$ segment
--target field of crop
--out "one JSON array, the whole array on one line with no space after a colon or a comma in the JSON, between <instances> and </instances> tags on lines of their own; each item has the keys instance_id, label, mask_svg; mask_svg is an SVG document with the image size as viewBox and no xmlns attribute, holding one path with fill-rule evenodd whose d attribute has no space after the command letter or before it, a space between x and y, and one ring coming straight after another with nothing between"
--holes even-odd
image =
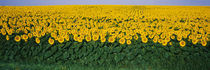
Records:
<instances>
[{"instance_id":1,"label":"field of crop","mask_svg":"<svg viewBox=\"0 0 210 70\"><path fill-rule=\"evenodd\" d=\"M27 64L33 63L34 64L38 63L51 64L76 64L88 66L93 66L98 65L107 67L108 65L128 68L134 66L145 69L149 68L160 69L193 69L210 69L209 64L210 66L210 44L210 6L139 6L107 5L73 5L69 6L0 6L0 59L2 63L6 62L7 63L15 62Z\"/></svg>"}]
</instances>

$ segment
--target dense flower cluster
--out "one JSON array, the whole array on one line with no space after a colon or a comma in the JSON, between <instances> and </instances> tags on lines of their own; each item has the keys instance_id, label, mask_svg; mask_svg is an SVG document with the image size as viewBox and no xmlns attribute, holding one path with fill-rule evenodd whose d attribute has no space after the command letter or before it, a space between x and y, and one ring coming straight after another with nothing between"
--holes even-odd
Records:
<instances>
[{"instance_id":1,"label":"dense flower cluster","mask_svg":"<svg viewBox=\"0 0 210 70\"><path fill-rule=\"evenodd\" d=\"M186 7L178 6L174 6L170 7L166 6L91 6L93 5L85 6L86 5L77 6L71 5L73 6L33 6L15 7L11 6L7 7L0 7L0 32L2 35L6 35L6 40L13 40L9 38L13 35L15 35L14 39L17 43L24 39L25 43L29 39L34 37L36 43L40 43L41 37L48 35L50 35L48 40L49 44L53 45L57 41L61 43L68 41L71 39L78 42L82 42L87 41L85 42L95 41L115 43L126 44L130 45L133 41L131 40L141 40L142 43L148 43L148 40L152 40L154 44L155 43L160 43L164 46L169 45L173 45L172 41L173 42L179 42L180 46L183 47L188 43L187 41L192 42L192 44L201 44L202 46L206 46L209 40L210 32L210 22L209 24L210 18L209 7L196 7L184 6Z\"/></svg>"}]
</instances>

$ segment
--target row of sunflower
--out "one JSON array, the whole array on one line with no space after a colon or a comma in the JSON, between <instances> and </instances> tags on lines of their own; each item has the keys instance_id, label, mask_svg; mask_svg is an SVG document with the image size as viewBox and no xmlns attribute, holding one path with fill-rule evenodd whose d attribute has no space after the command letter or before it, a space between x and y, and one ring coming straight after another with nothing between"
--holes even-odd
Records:
<instances>
[{"instance_id":1,"label":"row of sunflower","mask_svg":"<svg viewBox=\"0 0 210 70\"><path fill-rule=\"evenodd\" d=\"M184 7L174 6L176 7L160 6L143 6L145 7L137 6L90 6L76 6L49 6L47 7L43 6L15 7L11 6L7 7L0 7L3 10L0 10L0 32L2 35L6 35L6 40L12 40L10 36L15 36L14 39L16 42L20 42L23 39L26 43L28 39L34 38L36 43L39 44L42 36L50 35L48 43L52 45L57 41L60 43L68 42L71 39L78 42L84 42L97 41L104 42L125 44L129 45L132 44L133 40L137 40L141 39L141 43L148 43L148 40L152 40L154 44L155 43L160 43L164 46L170 45L174 45L173 42L179 42L180 46L182 47L186 46L187 43L191 43L191 45L201 44L203 46L207 46L207 42L209 41L210 31L209 17L210 13L207 11L210 11L209 7L192 7L188 6Z\"/></svg>"}]
</instances>

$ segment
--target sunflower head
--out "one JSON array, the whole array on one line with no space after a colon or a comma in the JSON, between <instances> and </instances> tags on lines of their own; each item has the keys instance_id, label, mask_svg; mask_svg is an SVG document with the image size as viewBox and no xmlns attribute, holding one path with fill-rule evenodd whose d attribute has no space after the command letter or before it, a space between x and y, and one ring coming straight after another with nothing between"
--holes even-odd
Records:
<instances>
[{"instance_id":1,"label":"sunflower head","mask_svg":"<svg viewBox=\"0 0 210 70\"><path fill-rule=\"evenodd\" d=\"M182 40L182 36L177 36L177 40L180 41Z\"/></svg>"},{"instance_id":2,"label":"sunflower head","mask_svg":"<svg viewBox=\"0 0 210 70\"><path fill-rule=\"evenodd\" d=\"M163 40L162 43L163 46L165 46L169 43L165 40Z\"/></svg>"},{"instance_id":3,"label":"sunflower head","mask_svg":"<svg viewBox=\"0 0 210 70\"><path fill-rule=\"evenodd\" d=\"M54 44L54 40L51 38L49 38L48 41L50 45L53 45Z\"/></svg>"},{"instance_id":4,"label":"sunflower head","mask_svg":"<svg viewBox=\"0 0 210 70\"><path fill-rule=\"evenodd\" d=\"M12 35L13 31L11 28L10 31L9 29L7 33L9 34L7 35Z\"/></svg>"},{"instance_id":5,"label":"sunflower head","mask_svg":"<svg viewBox=\"0 0 210 70\"><path fill-rule=\"evenodd\" d=\"M120 44L124 44L125 43L125 39L123 38L122 37L119 41Z\"/></svg>"},{"instance_id":6,"label":"sunflower head","mask_svg":"<svg viewBox=\"0 0 210 70\"><path fill-rule=\"evenodd\" d=\"M87 42L91 41L91 36L86 36L85 39Z\"/></svg>"},{"instance_id":7,"label":"sunflower head","mask_svg":"<svg viewBox=\"0 0 210 70\"><path fill-rule=\"evenodd\" d=\"M92 39L93 37L93 41L97 41L99 38L99 36L97 35L93 35Z\"/></svg>"},{"instance_id":8,"label":"sunflower head","mask_svg":"<svg viewBox=\"0 0 210 70\"><path fill-rule=\"evenodd\" d=\"M114 43L115 42L115 38L113 37L109 37L108 41L111 43Z\"/></svg>"},{"instance_id":9,"label":"sunflower head","mask_svg":"<svg viewBox=\"0 0 210 70\"><path fill-rule=\"evenodd\" d=\"M82 37L78 37L78 40L76 41L81 42L83 41L83 38Z\"/></svg>"},{"instance_id":10,"label":"sunflower head","mask_svg":"<svg viewBox=\"0 0 210 70\"><path fill-rule=\"evenodd\" d=\"M105 42L106 40L106 38L105 37L101 37L101 42Z\"/></svg>"},{"instance_id":11,"label":"sunflower head","mask_svg":"<svg viewBox=\"0 0 210 70\"><path fill-rule=\"evenodd\" d=\"M171 42L169 42L169 45L173 45L173 43Z\"/></svg>"},{"instance_id":12,"label":"sunflower head","mask_svg":"<svg viewBox=\"0 0 210 70\"><path fill-rule=\"evenodd\" d=\"M15 39L16 42L19 42L21 39L22 38L18 35L16 35L14 39Z\"/></svg>"},{"instance_id":13,"label":"sunflower head","mask_svg":"<svg viewBox=\"0 0 210 70\"><path fill-rule=\"evenodd\" d=\"M172 34L171 39L175 39L175 36L173 35Z\"/></svg>"},{"instance_id":14,"label":"sunflower head","mask_svg":"<svg viewBox=\"0 0 210 70\"><path fill-rule=\"evenodd\" d=\"M196 39L192 39L192 42L195 46L197 44L198 40Z\"/></svg>"},{"instance_id":15,"label":"sunflower head","mask_svg":"<svg viewBox=\"0 0 210 70\"><path fill-rule=\"evenodd\" d=\"M40 43L40 39L38 38L35 39L35 40L38 45Z\"/></svg>"},{"instance_id":16,"label":"sunflower head","mask_svg":"<svg viewBox=\"0 0 210 70\"><path fill-rule=\"evenodd\" d=\"M162 39L158 39L158 42L161 43L162 43L163 40Z\"/></svg>"},{"instance_id":17,"label":"sunflower head","mask_svg":"<svg viewBox=\"0 0 210 70\"><path fill-rule=\"evenodd\" d=\"M145 37L143 37L142 40L143 43L147 43L148 41L149 40Z\"/></svg>"},{"instance_id":18,"label":"sunflower head","mask_svg":"<svg viewBox=\"0 0 210 70\"><path fill-rule=\"evenodd\" d=\"M28 37L31 38L32 38L32 33L28 33Z\"/></svg>"},{"instance_id":19,"label":"sunflower head","mask_svg":"<svg viewBox=\"0 0 210 70\"><path fill-rule=\"evenodd\" d=\"M155 35L149 35L149 37L151 40L154 36Z\"/></svg>"},{"instance_id":20,"label":"sunflower head","mask_svg":"<svg viewBox=\"0 0 210 70\"><path fill-rule=\"evenodd\" d=\"M127 40L126 44L127 43L129 46L131 44L131 40Z\"/></svg>"},{"instance_id":21,"label":"sunflower head","mask_svg":"<svg viewBox=\"0 0 210 70\"><path fill-rule=\"evenodd\" d=\"M202 46L206 46L207 44L208 43L204 40L201 41Z\"/></svg>"},{"instance_id":22,"label":"sunflower head","mask_svg":"<svg viewBox=\"0 0 210 70\"><path fill-rule=\"evenodd\" d=\"M62 37L58 37L58 41L59 43L63 43L64 42L64 38Z\"/></svg>"},{"instance_id":23,"label":"sunflower head","mask_svg":"<svg viewBox=\"0 0 210 70\"><path fill-rule=\"evenodd\" d=\"M136 40L138 40L138 35L135 35L134 38Z\"/></svg>"},{"instance_id":24,"label":"sunflower head","mask_svg":"<svg viewBox=\"0 0 210 70\"><path fill-rule=\"evenodd\" d=\"M29 39L28 38L28 35L24 34L23 36L22 34L22 39L25 40Z\"/></svg>"},{"instance_id":25,"label":"sunflower head","mask_svg":"<svg viewBox=\"0 0 210 70\"><path fill-rule=\"evenodd\" d=\"M186 42L182 40L183 41L179 41L181 42L179 43L181 47L184 47L186 44Z\"/></svg>"},{"instance_id":26,"label":"sunflower head","mask_svg":"<svg viewBox=\"0 0 210 70\"><path fill-rule=\"evenodd\" d=\"M170 37L166 37L165 40L168 42L171 40Z\"/></svg>"},{"instance_id":27,"label":"sunflower head","mask_svg":"<svg viewBox=\"0 0 210 70\"><path fill-rule=\"evenodd\" d=\"M6 31L2 31L2 33L1 31L2 35L6 35Z\"/></svg>"},{"instance_id":28,"label":"sunflower head","mask_svg":"<svg viewBox=\"0 0 210 70\"><path fill-rule=\"evenodd\" d=\"M75 34L73 38L76 42L77 41L79 37L76 35Z\"/></svg>"},{"instance_id":29,"label":"sunflower head","mask_svg":"<svg viewBox=\"0 0 210 70\"><path fill-rule=\"evenodd\" d=\"M158 39L156 38L154 38L153 41L155 43L157 43Z\"/></svg>"},{"instance_id":30,"label":"sunflower head","mask_svg":"<svg viewBox=\"0 0 210 70\"><path fill-rule=\"evenodd\" d=\"M6 40L9 40L9 36L7 34L6 36Z\"/></svg>"},{"instance_id":31,"label":"sunflower head","mask_svg":"<svg viewBox=\"0 0 210 70\"><path fill-rule=\"evenodd\" d=\"M66 41L69 41L69 35L66 35L65 38Z\"/></svg>"},{"instance_id":32,"label":"sunflower head","mask_svg":"<svg viewBox=\"0 0 210 70\"><path fill-rule=\"evenodd\" d=\"M193 39L191 38L194 36L190 35L188 37L189 39Z\"/></svg>"}]
</instances>

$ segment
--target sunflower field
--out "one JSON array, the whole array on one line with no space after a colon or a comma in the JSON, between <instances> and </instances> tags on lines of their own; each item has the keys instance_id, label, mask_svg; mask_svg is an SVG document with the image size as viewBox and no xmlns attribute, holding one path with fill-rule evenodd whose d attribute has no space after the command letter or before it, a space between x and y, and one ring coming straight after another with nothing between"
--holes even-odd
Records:
<instances>
[{"instance_id":1,"label":"sunflower field","mask_svg":"<svg viewBox=\"0 0 210 70\"><path fill-rule=\"evenodd\" d=\"M162 68L166 68L176 67L176 69L209 69L210 61L209 62L210 55L209 51L210 51L210 6L139 6L107 5L61 5L59 6L0 6L0 60L4 62L36 63L57 64L75 64L91 66L100 65L104 66L115 65L122 67L134 66L135 65L140 67L149 66L153 68L159 66Z\"/></svg>"}]
</instances>

